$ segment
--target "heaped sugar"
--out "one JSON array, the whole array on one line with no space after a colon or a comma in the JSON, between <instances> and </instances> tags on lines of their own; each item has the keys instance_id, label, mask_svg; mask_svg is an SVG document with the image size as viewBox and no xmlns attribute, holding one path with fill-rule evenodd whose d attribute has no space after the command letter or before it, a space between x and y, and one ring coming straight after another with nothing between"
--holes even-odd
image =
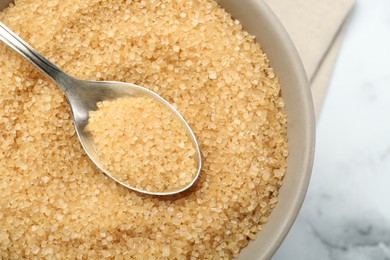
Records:
<instances>
[{"instance_id":1,"label":"heaped sugar","mask_svg":"<svg viewBox=\"0 0 390 260\"><path fill-rule=\"evenodd\" d=\"M90 112L86 129L91 135L96 147L97 154L106 169L110 169L110 174L119 181L135 188L152 192L166 192L178 190L190 184L196 175L197 169L195 157L195 148L187 131L180 119L166 106L150 97L140 96L133 96L100 102L96 111Z\"/></svg>"}]
</instances>

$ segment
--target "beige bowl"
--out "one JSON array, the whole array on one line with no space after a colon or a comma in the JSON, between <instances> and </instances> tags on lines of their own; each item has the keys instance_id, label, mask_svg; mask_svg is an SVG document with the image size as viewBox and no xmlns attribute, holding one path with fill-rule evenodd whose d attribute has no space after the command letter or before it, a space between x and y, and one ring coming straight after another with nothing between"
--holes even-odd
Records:
<instances>
[{"instance_id":1,"label":"beige bowl","mask_svg":"<svg viewBox=\"0 0 390 260\"><path fill-rule=\"evenodd\" d=\"M293 43L279 21L266 4L261 0L217 0L234 18L240 20L246 30L256 36L262 47L267 54L271 64L280 80L282 91L282 96L285 102L288 119L288 128L289 148L288 167L283 185L280 190L279 202L273 211L268 222L258 234L256 240L251 242L241 253L239 259L268 259L273 255L289 231L298 213L304 198L307 188L312 168L314 153L315 123L311 94L303 67ZM9 4L13 0L0 0L0 11Z\"/></svg>"}]
</instances>

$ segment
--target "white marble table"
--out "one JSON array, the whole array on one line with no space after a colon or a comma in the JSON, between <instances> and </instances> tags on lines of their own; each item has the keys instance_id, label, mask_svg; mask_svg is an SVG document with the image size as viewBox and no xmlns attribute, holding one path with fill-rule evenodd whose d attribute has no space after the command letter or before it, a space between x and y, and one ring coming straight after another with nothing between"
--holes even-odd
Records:
<instances>
[{"instance_id":1,"label":"white marble table","mask_svg":"<svg viewBox=\"0 0 390 260\"><path fill-rule=\"evenodd\" d=\"M348 22L344 41L324 106L318 122L316 154L313 175L305 202L293 228L273 259L278 260L290 259L309 260L340 260L390 259L390 0L357 0L357 4Z\"/></svg>"}]
</instances>

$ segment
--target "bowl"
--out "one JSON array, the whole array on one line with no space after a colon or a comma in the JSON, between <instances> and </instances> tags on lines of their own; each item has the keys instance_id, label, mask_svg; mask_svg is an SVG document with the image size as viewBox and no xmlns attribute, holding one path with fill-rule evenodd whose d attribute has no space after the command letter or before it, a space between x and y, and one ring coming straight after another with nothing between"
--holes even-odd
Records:
<instances>
[{"instance_id":1,"label":"bowl","mask_svg":"<svg viewBox=\"0 0 390 260\"><path fill-rule=\"evenodd\" d=\"M298 54L290 38L278 19L263 0L216 0L220 5L241 22L245 30L254 35L267 55L273 68L281 83L281 94L285 102L288 124L289 154L287 160L288 166L283 185L280 190L278 203L270 215L269 222L263 226L263 230L257 234L257 239L250 242L248 246L242 250L239 259L267 259L271 258L289 231L302 205L307 189L311 173L314 155L315 125L314 112L311 95L305 72ZM13 0L0 0L0 10L6 7Z\"/></svg>"}]
</instances>

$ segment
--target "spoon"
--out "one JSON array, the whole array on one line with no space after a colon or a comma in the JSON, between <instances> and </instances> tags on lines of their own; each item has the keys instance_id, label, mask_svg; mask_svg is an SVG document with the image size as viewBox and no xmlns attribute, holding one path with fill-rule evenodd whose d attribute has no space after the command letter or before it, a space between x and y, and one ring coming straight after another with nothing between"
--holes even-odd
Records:
<instances>
[{"instance_id":1,"label":"spoon","mask_svg":"<svg viewBox=\"0 0 390 260\"><path fill-rule=\"evenodd\" d=\"M111 81L87 81L77 79L69 75L60 69L45 58L2 23L0 21L0 40L20 54L41 70L55 82L64 92L71 109L76 131L80 141L88 156L96 166L108 176L120 184L132 190L146 194L153 195L173 195L185 191L193 185L199 176L202 164L200 150L196 138L188 124L175 108L160 96L152 91L138 85L127 83ZM134 97L141 96L150 98L168 107L173 114L179 118L196 151L195 157L197 170L191 182L185 186L173 191L166 191L158 192L145 190L133 187L115 178L105 167L98 155L93 141L91 136L85 129L88 122L88 115L90 111L97 110L97 103L106 100L112 100L126 96L132 96Z\"/></svg>"}]
</instances>

